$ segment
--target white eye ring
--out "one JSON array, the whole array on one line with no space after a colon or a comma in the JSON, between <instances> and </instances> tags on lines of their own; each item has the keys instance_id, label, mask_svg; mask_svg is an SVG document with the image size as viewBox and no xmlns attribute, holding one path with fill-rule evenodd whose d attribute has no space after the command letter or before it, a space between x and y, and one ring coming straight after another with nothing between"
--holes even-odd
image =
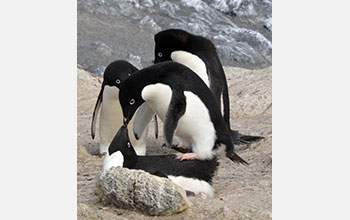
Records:
<instances>
[{"instance_id":1,"label":"white eye ring","mask_svg":"<svg viewBox=\"0 0 350 220\"><path fill-rule=\"evenodd\" d=\"M116 83L119 84L121 83L120 79L116 79Z\"/></svg>"},{"instance_id":2,"label":"white eye ring","mask_svg":"<svg viewBox=\"0 0 350 220\"><path fill-rule=\"evenodd\" d=\"M158 54L159 57L162 57L162 53L160 51Z\"/></svg>"},{"instance_id":3,"label":"white eye ring","mask_svg":"<svg viewBox=\"0 0 350 220\"><path fill-rule=\"evenodd\" d=\"M135 102L135 100L133 99L130 100L130 105L133 105Z\"/></svg>"},{"instance_id":4,"label":"white eye ring","mask_svg":"<svg viewBox=\"0 0 350 220\"><path fill-rule=\"evenodd\" d=\"M129 148L131 147L130 142L127 143L127 144L128 149Z\"/></svg>"}]
</instances>

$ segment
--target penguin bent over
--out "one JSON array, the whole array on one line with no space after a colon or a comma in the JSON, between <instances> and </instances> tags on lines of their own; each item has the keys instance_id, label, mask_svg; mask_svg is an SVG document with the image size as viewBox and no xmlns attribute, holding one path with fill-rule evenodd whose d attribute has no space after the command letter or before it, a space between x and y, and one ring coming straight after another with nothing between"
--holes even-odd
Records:
<instances>
[{"instance_id":1,"label":"penguin bent over","mask_svg":"<svg viewBox=\"0 0 350 220\"><path fill-rule=\"evenodd\" d=\"M197 159L201 160L212 159L215 154L214 150L221 144L226 144L226 156L236 163L248 164L234 152L234 142L229 129L222 116L219 108L211 91L200 78L200 77L187 67L179 63L170 61L156 64L138 71L128 77L120 87L119 97L124 117L124 124L127 125L139 106L146 102L153 112L157 114L164 124L164 133L165 143L169 148L172 144L174 134L185 142L186 145L192 148L193 153L186 153L178 156L182 159Z\"/></svg>"},{"instance_id":2,"label":"penguin bent over","mask_svg":"<svg viewBox=\"0 0 350 220\"><path fill-rule=\"evenodd\" d=\"M119 101L119 88L123 81L133 73L137 71L138 69L128 62L123 60L117 60L108 65L104 73L100 92L97 99L92 117L91 132L92 139L94 139L95 135L97 116L100 109L99 126L99 134L100 138L99 149L100 154L104 154L106 152L118 129L123 123L123 119L122 110ZM130 131L135 133L131 134L130 133L131 141L135 147L136 153L139 155L145 155L146 151L146 138L148 130L147 126L154 114L145 102L145 105L141 105L136 114L135 120L131 123L133 128Z\"/></svg>"},{"instance_id":3,"label":"penguin bent over","mask_svg":"<svg viewBox=\"0 0 350 220\"><path fill-rule=\"evenodd\" d=\"M103 164L103 170L107 170L114 166L119 167L125 167L131 169L143 170L151 174L171 179L175 183L187 191L190 191L196 194L200 193L204 193L212 198L213 196L212 180L217 170L219 164L216 158L209 160L192 160L182 161L176 159L176 155L140 156L137 155L128 137L128 131L126 127L122 126L117 133L110 145Z\"/></svg>"},{"instance_id":4,"label":"penguin bent over","mask_svg":"<svg viewBox=\"0 0 350 220\"><path fill-rule=\"evenodd\" d=\"M169 30L164 30L158 33L154 36L155 46L155 58L154 63L157 63L171 60L182 64L188 67L198 75L206 84L211 90L218 104L223 115L224 119L230 129L230 107L227 80L215 47L213 43L208 39L201 36L191 34L183 30L177 29L167 29ZM247 143L260 140L264 137L259 136L241 135L238 131L232 130L232 134L236 144Z\"/></svg>"}]
</instances>

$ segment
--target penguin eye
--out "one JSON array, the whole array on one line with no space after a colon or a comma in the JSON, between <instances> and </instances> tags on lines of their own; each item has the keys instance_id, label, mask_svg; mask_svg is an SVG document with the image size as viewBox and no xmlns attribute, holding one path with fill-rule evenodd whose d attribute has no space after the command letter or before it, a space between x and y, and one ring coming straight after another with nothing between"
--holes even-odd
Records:
<instances>
[{"instance_id":1,"label":"penguin eye","mask_svg":"<svg viewBox=\"0 0 350 220\"><path fill-rule=\"evenodd\" d=\"M116 83L119 84L121 83L120 79L116 79Z\"/></svg>"},{"instance_id":2,"label":"penguin eye","mask_svg":"<svg viewBox=\"0 0 350 220\"><path fill-rule=\"evenodd\" d=\"M130 148L131 147L130 142L127 142L127 147Z\"/></svg>"},{"instance_id":3,"label":"penguin eye","mask_svg":"<svg viewBox=\"0 0 350 220\"><path fill-rule=\"evenodd\" d=\"M135 100L133 99L130 100L130 105L133 105L135 102Z\"/></svg>"},{"instance_id":4,"label":"penguin eye","mask_svg":"<svg viewBox=\"0 0 350 220\"><path fill-rule=\"evenodd\" d=\"M162 53L160 51L158 54L159 57L162 57Z\"/></svg>"}]
</instances>

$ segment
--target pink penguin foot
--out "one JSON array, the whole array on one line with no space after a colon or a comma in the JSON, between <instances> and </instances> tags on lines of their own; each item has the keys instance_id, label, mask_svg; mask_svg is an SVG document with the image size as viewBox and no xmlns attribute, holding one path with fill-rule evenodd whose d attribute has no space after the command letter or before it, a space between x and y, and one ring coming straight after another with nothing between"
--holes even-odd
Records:
<instances>
[{"instance_id":1,"label":"pink penguin foot","mask_svg":"<svg viewBox=\"0 0 350 220\"><path fill-rule=\"evenodd\" d=\"M196 153L185 153L181 154L183 153L178 153L176 158L182 160L180 161L185 160L193 160L197 159L197 157Z\"/></svg>"}]
</instances>

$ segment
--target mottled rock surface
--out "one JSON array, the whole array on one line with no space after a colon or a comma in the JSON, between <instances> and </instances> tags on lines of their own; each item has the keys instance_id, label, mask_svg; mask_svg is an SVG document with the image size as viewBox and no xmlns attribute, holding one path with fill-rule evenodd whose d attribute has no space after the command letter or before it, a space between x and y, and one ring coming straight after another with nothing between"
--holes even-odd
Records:
<instances>
[{"instance_id":1,"label":"mottled rock surface","mask_svg":"<svg viewBox=\"0 0 350 220\"><path fill-rule=\"evenodd\" d=\"M117 206L116 207L135 210L144 214L153 215L171 215L183 211L189 207L185 191L181 188L172 183L170 179L158 177L139 170L131 170L126 168L114 167L109 170L102 172L97 182L96 195L104 201L110 201Z\"/></svg>"},{"instance_id":2,"label":"mottled rock surface","mask_svg":"<svg viewBox=\"0 0 350 220\"><path fill-rule=\"evenodd\" d=\"M228 80L231 103L231 129L237 129L244 134L261 135L266 139L248 146L244 145L236 146L239 155L250 163L249 167L235 164L225 157L219 158L218 172L213 182L213 187L215 191L213 198L202 199L199 195L187 199L192 203L191 207L180 213L170 216L163 216L157 218L178 220L183 219L245 219L260 220L271 219L272 205L272 123L271 81L272 77L271 67L258 70L251 70L239 68L225 67L225 72ZM78 142L77 157L78 165L77 169L78 187L78 220L82 215L86 219L125 219L148 220L156 218L138 212L119 208L112 204L108 205L101 202L94 192L96 183L102 171L103 158L96 155L98 151L98 134L95 140L91 139L90 129L92 113L100 88L100 79L83 70L78 70L78 118ZM175 153L172 149L163 148L162 123L160 123L160 135L158 140L154 138L153 132L154 128L151 122L147 143L147 155Z\"/></svg>"},{"instance_id":3,"label":"mottled rock surface","mask_svg":"<svg viewBox=\"0 0 350 220\"><path fill-rule=\"evenodd\" d=\"M154 58L154 34L162 30L173 28L178 28L209 38L215 45L223 65L236 66L252 69L263 68L271 65L272 59L272 22L271 18L272 0L202 0L129 0L125 1L105 0L77 0L77 8L78 66L99 76L107 65L117 59L126 59L139 68L151 65Z\"/></svg>"}]
</instances>

